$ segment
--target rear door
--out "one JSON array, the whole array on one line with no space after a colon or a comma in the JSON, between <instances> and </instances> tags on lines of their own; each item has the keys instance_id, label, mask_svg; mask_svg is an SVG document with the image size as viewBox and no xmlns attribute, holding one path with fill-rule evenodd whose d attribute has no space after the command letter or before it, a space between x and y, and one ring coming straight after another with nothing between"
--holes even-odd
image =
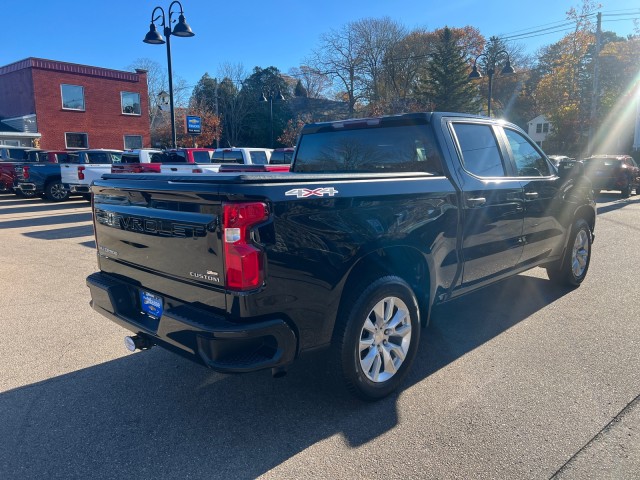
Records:
<instances>
[{"instance_id":1,"label":"rear door","mask_svg":"<svg viewBox=\"0 0 640 480\"><path fill-rule=\"evenodd\" d=\"M86 162L85 156L85 152L78 152L68 156L66 160L62 162L59 161L61 172L61 183L65 185L76 184L78 183L78 166Z\"/></svg>"},{"instance_id":2,"label":"rear door","mask_svg":"<svg viewBox=\"0 0 640 480\"><path fill-rule=\"evenodd\" d=\"M454 121L449 124L462 165L456 173L462 190L463 220L463 235L462 246L464 266L463 275L463 286L471 286L507 273L515 267L521 255L523 246L522 239L524 212L524 198L523 187L514 173L502 140L501 133L492 123L480 120L474 121Z\"/></svg>"}]
</instances>

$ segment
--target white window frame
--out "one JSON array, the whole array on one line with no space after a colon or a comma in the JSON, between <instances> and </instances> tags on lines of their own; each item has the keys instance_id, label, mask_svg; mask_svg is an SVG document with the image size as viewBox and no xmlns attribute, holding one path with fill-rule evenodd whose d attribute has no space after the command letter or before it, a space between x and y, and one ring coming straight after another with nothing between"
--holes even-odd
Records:
<instances>
[{"instance_id":1,"label":"white window frame","mask_svg":"<svg viewBox=\"0 0 640 480\"><path fill-rule=\"evenodd\" d=\"M141 116L142 111L141 104L141 97L140 93L137 92L121 91L121 113L124 115L137 116ZM123 102L125 93L126 94L137 95L138 97L138 103L140 111L139 113L131 112L125 112L125 107Z\"/></svg>"},{"instance_id":2,"label":"white window frame","mask_svg":"<svg viewBox=\"0 0 640 480\"><path fill-rule=\"evenodd\" d=\"M143 148L143 135L130 134L126 134L124 135L123 136L123 142L124 150L136 149L140 149ZM141 146L131 147L127 146L127 137L137 137L141 140L140 141L139 145Z\"/></svg>"},{"instance_id":3,"label":"white window frame","mask_svg":"<svg viewBox=\"0 0 640 480\"><path fill-rule=\"evenodd\" d=\"M60 84L61 100L62 108L63 110L78 111L86 111L86 107L85 96L84 86L69 84ZM66 108L64 99L63 88L64 86L75 87L82 89L82 108L75 108L67 107Z\"/></svg>"},{"instance_id":4,"label":"white window frame","mask_svg":"<svg viewBox=\"0 0 640 480\"><path fill-rule=\"evenodd\" d=\"M66 132L64 133L65 137L65 148L68 150L80 150L85 149L89 147L88 134L87 132ZM84 147L72 147L68 146L67 139L67 135L70 134L84 135L86 139L86 146Z\"/></svg>"}]
</instances>

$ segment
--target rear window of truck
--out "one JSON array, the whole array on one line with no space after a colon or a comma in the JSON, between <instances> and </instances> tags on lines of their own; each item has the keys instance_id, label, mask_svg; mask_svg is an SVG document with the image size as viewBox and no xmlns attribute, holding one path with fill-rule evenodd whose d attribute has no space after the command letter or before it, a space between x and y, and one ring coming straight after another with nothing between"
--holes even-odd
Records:
<instances>
[{"instance_id":1,"label":"rear window of truck","mask_svg":"<svg viewBox=\"0 0 640 480\"><path fill-rule=\"evenodd\" d=\"M230 150L225 150L221 151L215 151L213 155L213 163L232 163L243 164L244 162L242 151Z\"/></svg>"},{"instance_id":2,"label":"rear window of truck","mask_svg":"<svg viewBox=\"0 0 640 480\"><path fill-rule=\"evenodd\" d=\"M423 172L439 175L443 174L442 160L430 130L424 126L412 126L336 130L305 134L301 138L293 168L294 172L317 173L338 173L345 172L368 173Z\"/></svg>"}]
</instances>

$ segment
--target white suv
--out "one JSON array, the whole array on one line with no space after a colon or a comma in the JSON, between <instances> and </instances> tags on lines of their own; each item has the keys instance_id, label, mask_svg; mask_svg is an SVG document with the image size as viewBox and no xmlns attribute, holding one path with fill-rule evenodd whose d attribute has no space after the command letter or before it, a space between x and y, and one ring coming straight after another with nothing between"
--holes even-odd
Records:
<instances>
[{"instance_id":1,"label":"white suv","mask_svg":"<svg viewBox=\"0 0 640 480\"><path fill-rule=\"evenodd\" d=\"M215 150L211 162L214 163L232 163L250 165L265 165L269 163L272 151L272 149L262 148L245 148L233 147L231 148L219 148Z\"/></svg>"}]
</instances>

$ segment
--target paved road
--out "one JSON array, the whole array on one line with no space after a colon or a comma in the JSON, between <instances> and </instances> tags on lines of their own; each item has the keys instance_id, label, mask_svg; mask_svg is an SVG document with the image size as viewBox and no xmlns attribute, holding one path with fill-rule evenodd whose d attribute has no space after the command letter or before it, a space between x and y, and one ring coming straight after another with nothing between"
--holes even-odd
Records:
<instances>
[{"instance_id":1,"label":"paved road","mask_svg":"<svg viewBox=\"0 0 640 480\"><path fill-rule=\"evenodd\" d=\"M62 478L266 478L271 479L328 478L483 478L640 479L640 255L640 195L622 200L612 193L600 196L596 239L590 273L581 288L572 291L554 289L540 268L441 307L423 336L416 365L402 393L373 404L364 404L335 389L321 353L298 362L284 379L273 380L267 371L232 377L218 374L157 348L133 354L126 353L122 340L127 332L89 309L85 277L96 269L89 208L82 199L58 205L0 194L0 479Z\"/></svg>"}]
</instances>

